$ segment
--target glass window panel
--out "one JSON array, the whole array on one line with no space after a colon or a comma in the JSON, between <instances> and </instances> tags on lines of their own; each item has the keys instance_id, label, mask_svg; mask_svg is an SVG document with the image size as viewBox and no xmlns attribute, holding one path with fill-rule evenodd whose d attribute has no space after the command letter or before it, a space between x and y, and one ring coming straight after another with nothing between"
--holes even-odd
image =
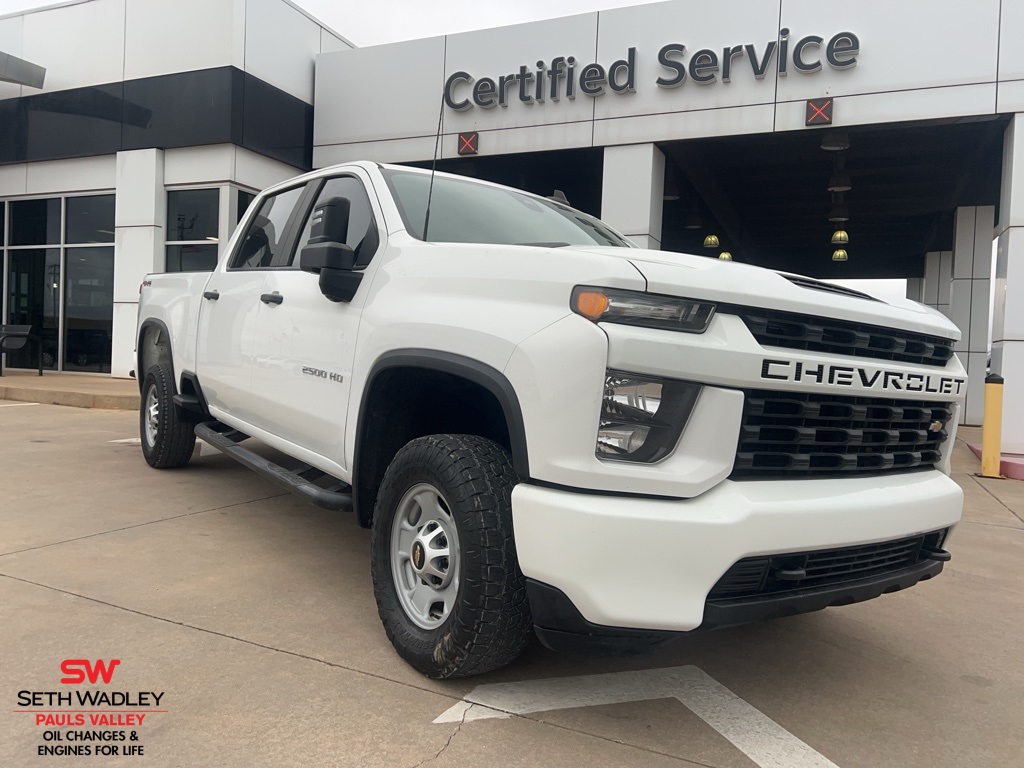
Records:
<instances>
[{"instance_id":1,"label":"glass window panel","mask_svg":"<svg viewBox=\"0 0 1024 768\"><path fill-rule=\"evenodd\" d=\"M2 248L6 241L5 228L5 203L0 200L0 252L2 252Z\"/></svg>"},{"instance_id":2,"label":"glass window panel","mask_svg":"<svg viewBox=\"0 0 1024 768\"><path fill-rule=\"evenodd\" d=\"M31 325L34 333L43 338L43 364L45 368L56 369L58 354L58 310L60 303L60 248L47 249L15 250L9 251L8 294L8 323L14 325ZM35 342L29 342L23 349L7 352L7 365L16 368L36 368L37 352Z\"/></svg>"},{"instance_id":3,"label":"glass window panel","mask_svg":"<svg viewBox=\"0 0 1024 768\"><path fill-rule=\"evenodd\" d=\"M64 338L64 370L110 373L111 367L112 308L114 269L114 249L110 247L71 248L65 251Z\"/></svg>"},{"instance_id":4,"label":"glass window panel","mask_svg":"<svg viewBox=\"0 0 1024 768\"><path fill-rule=\"evenodd\" d=\"M59 198L11 201L10 245L48 245L60 243L61 221L61 206Z\"/></svg>"},{"instance_id":5,"label":"glass window panel","mask_svg":"<svg viewBox=\"0 0 1024 768\"><path fill-rule=\"evenodd\" d=\"M235 251L231 264L231 268L256 269L287 265L289 254L284 252L282 238L287 224L298 199L305 187L299 186L264 199Z\"/></svg>"},{"instance_id":6,"label":"glass window panel","mask_svg":"<svg viewBox=\"0 0 1024 768\"><path fill-rule=\"evenodd\" d=\"M70 197L66 199L66 243L114 243L115 195L98 195L100 196Z\"/></svg>"},{"instance_id":7,"label":"glass window panel","mask_svg":"<svg viewBox=\"0 0 1024 768\"><path fill-rule=\"evenodd\" d=\"M184 272L211 271L216 268L218 261L218 247L215 243L208 244L174 245L166 245L166 272Z\"/></svg>"},{"instance_id":8,"label":"glass window panel","mask_svg":"<svg viewBox=\"0 0 1024 768\"><path fill-rule=\"evenodd\" d=\"M166 237L168 242L204 240L210 239L215 241L218 237L219 211L219 189L206 189L169 191L167 202L167 228Z\"/></svg>"}]
</instances>

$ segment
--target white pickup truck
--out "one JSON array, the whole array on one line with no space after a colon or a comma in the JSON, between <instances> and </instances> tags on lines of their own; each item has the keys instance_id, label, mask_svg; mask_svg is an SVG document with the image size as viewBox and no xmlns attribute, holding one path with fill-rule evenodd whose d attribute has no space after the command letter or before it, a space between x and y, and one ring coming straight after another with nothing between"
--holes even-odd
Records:
<instances>
[{"instance_id":1,"label":"white pickup truck","mask_svg":"<svg viewBox=\"0 0 1024 768\"><path fill-rule=\"evenodd\" d=\"M437 678L485 673L515 660L534 631L549 648L629 652L652 647L684 632L843 605L906 588L941 572L948 536L961 517L962 493L949 476L954 431L967 384L952 348L959 331L943 315L911 301L885 301L813 279L694 256L640 249L596 219L554 200L456 176L365 162L323 169L276 185L257 196L213 273L153 274L142 285L137 344L143 454L153 468L181 467L191 459L196 435L274 481L325 508L353 510L360 524L372 528L371 575L383 627L400 655L424 674ZM295 460L286 468L241 443L250 436Z\"/></svg>"}]
</instances>

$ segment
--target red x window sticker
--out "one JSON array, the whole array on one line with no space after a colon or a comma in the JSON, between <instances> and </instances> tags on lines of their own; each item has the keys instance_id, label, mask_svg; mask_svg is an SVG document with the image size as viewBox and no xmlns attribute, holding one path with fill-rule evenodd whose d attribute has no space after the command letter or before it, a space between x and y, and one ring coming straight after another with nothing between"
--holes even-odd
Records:
<instances>
[{"instance_id":1,"label":"red x window sticker","mask_svg":"<svg viewBox=\"0 0 1024 768\"><path fill-rule=\"evenodd\" d=\"M833 121L833 100L829 98L827 99L814 99L806 101L806 115L805 126L831 124Z\"/></svg>"},{"instance_id":2,"label":"red x window sticker","mask_svg":"<svg viewBox=\"0 0 1024 768\"><path fill-rule=\"evenodd\" d=\"M474 155L478 154L479 148L479 136L478 132L458 133L458 155Z\"/></svg>"}]
</instances>

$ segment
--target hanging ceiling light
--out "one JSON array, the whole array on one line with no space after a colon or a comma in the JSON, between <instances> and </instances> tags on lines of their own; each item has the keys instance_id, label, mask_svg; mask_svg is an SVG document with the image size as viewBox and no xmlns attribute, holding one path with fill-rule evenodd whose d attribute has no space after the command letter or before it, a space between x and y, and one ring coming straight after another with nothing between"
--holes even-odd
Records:
<instances>
[{"instance_id":1,"label":"hanging ceiling light","mask_svg":"<svg viewBox=\"0 0 1024 768\"><path fill-rule=\"evenodd\" d=\"M703 246L706 248L716 248L720 246L720 242L718 236L715 234L708 234L704 239Z\"/></svg>"},{"instance_id":2,"label":"hanging ceiling light","mask_svg":"<svg viewBox=\"0 0 1024 768\"><path fill-rule=\"evenodd\" d=\"M849 236L846 230L840 227L834 231L831 237L831 243L837 245L849 243Z\"/></svg>"},{"instance_id":3,"label":"hanging ceiling light","mask_svg":"<svg viewBox=\"0 0 1024 768\"><path fill-rule=\"evenodd\" d=\"M849 135L846 130L839 129L829 130L824 132L820 146L821 150L832 151L840 151L848 149L850 145Z\"/></svg>"},{"instance_id":4,"label":"hanging ceiling light","mask_svg":"<svg viewBox=\"0 0 1024 768\"><path fill-rule=\"evenodd\" d=\"M849 213L844 201L843 193L833 193L833 203L827 219L832 222L845 222L849 220Z\"/></svg>"},{"instance_id":5,"label":"hanging ceiling light","mask_svg":"<svg viewBox=\"0 0 1024 768\"><path fill-rule=\"evenodd\" d=\"M843 248L838 248L833 252L832 256L832 260L838 262L844 262L848 260L848 255L847 251Z\"/></svg>"},{"instance_id":6,"label":"hanging ceiling light","mask_svg":"<svg viewBox=\"0 0 1024 768\"><path fill-rule=\"evenodd\" d=\"M845 204L841 203L838 203L833 205L829 213L828 218L829 221L838 223L841 222L845 222L849 220L849 213Z\"/></svg>"},{"instance_id":7,"label":"hanging ceiling light","mask_svg":"<svg viewBox=\"0 0 1024 768\"><path fill-rule=\"evenodd\" d=\"M834 167L834 171L829 180L827 188L829 192L844 192L852 190L852 183L849 173L845 170L843 157L841 154L836 157Z\"/></svg>"},{"instance_id":8,"label":"hanging ceiling light","mask_svg":"<svg viewBox=\"0 0 1024 768\"><path fill-rule=\"evenodd\" d=\"M718 257L720 260L727 261L732 261L733 259L732 254L727 251L722 251Z\"/></svg>"},{"instance_id":9,"label":"hanging ceiling light","mask_svg":"<svg viewBox=\"0 0 1024 768\"><path fill-rule=\"evenodd\" d=\"M850 176L848 172L844 170L836 170L829 180L827 189L831 192L845 192L852 189L852 185Z\"/></svg>"}]
</instances>

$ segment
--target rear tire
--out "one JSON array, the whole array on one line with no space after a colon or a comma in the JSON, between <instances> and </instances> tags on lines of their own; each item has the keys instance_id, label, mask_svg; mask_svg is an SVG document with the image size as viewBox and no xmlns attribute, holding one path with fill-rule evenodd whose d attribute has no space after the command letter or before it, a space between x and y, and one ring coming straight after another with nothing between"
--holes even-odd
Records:
<instances>
[{"instance_id":1,"label":"rear tire","mask_svg":"<svg viewBox=\"0 0 1024 768\"><path fill-rule=\"evenodd\" d=\"M144 379L140 409L140 434L143 455L150 466L161 469L182 467L190 461L195 445L194 425L180 420L173 402L172 375L164 363L157 363L149 368Z\"/></svg>"},{"instance_id":2,"label":"rear tire","mask_svg":"<svg viewBox=\"0 0 1024 768\"><path fill-rule=\"evenodd\" d=\"M399 451L387 470L378 495L371 535L371 565L376 602L387 636L401 657L426 676L439 679L479 674L499 668L517 659L533 634L523 574L518 564L512 530L511 493L517 481L508 452L493 441L470 435L432 435L411 441Z\"/></svg>"}]
</instances>

